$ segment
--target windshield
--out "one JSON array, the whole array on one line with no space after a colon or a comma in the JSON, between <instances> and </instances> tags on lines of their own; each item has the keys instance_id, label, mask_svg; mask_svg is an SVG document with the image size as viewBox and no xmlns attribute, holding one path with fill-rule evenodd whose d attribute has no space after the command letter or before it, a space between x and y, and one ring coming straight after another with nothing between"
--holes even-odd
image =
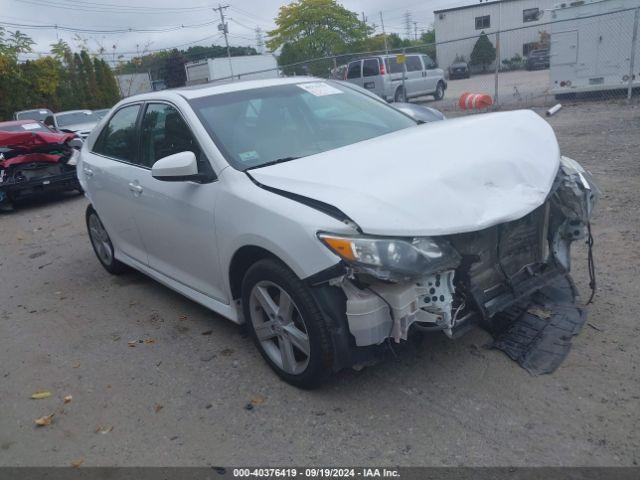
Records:
<instances>
[{"instance_id":1,"label":"windshield","mask_svg":"<svg viewBox=\"0 0 640 480\"><path fill-rule=\"evenodd\" d=\"M284 85L221 94L190 100L191 105L203 124L231 165L238 170L244 170L279 161L290 160L323 152L417 125L415 121L379 100L375 99L336 82L319 81Z\"/></svg>"},{"instance_id":2,"label":"windshield","mask_svg":"<svg viewBox=\"0 0 640 480\"><path fill-rule=\"evenodd\" d=\"M56 114L56 119L58 127L62 127L79 124L95 122L99 121L100 117L93 112L76 112L70 113Z\"/></svg>"},{"instance_id":3,"label":"windshield","mask_svg":"<svg viewBox=\"0 0 640 480\"><path fill-rule=\"evenodd\" d=\"M33 110L24 111L16 113L16 120L33 120L42 121L48 116L52 114L49 110L41 109Z\"/></svg>"}]
</instances>

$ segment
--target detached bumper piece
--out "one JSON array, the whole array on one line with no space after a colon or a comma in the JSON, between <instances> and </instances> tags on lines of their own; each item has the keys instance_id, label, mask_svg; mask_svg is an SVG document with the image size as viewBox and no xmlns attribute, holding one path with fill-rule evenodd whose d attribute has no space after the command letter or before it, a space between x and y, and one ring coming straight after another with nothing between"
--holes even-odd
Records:
<instances>
[{"instance_id":1,"label":"detached bumper piece","mask_svg":"<svg viewBox=\"0 0 640 480\"><path fill-rule=\"evenodd\" d=\"M569 353L572 338L580 332L586 320L586 312L575 305L575 290L568 276L561 276L535 293L526 307L519 305L497 315L497 320L508 326L504 331L496 334L492 347L502 351L533 375L553 373L561 364Z\"/></svg>"}]
</instances>

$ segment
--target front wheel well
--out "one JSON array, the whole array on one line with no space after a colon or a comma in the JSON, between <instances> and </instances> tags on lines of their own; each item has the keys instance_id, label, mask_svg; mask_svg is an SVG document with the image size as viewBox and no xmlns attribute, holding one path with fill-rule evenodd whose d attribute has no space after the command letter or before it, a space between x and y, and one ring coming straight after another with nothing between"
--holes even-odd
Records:
<instances>
[{"instance_id":1,"label":"front wheel well","mask_svg":"<svg viewBox=\"0 0 640 480\"><path fill-rule=\"evenodd\" d=\"M229 270L229 277L232 299L240 299L242 292L242 283L245 275L249 268L258 261L267 258L273 258L281 262L283 261L271 252L261 247L255 246L244 246L235 252L230 263Z\"/></svg>"}]
</instances>

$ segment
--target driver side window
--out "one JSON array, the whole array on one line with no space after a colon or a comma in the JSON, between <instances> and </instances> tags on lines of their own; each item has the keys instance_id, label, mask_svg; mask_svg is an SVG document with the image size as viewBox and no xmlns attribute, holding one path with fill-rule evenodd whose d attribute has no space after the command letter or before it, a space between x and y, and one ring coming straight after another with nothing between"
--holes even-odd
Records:
<instances>
[{"instance_id":1,"label":"driver side window","mask_svg":"<svg viewBox=\"0 0 640 480\"><path fill-rule=\"evenodd\" d=\"M158 103L151 103L147 107L143 117L141 128L141 162L143 166L151 168L156 161L167 156L186 151L190 151L194 153L198 162L199 173L211 173L211 168L188 126L177 109L170 105Z\"/></svg>"}]
</instances>

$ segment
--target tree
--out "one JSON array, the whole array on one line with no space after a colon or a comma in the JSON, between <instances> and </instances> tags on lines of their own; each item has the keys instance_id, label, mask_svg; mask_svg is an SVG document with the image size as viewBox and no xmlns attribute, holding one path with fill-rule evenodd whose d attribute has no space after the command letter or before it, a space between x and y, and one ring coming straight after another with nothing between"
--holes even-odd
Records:
<instances>
[{"instance_id":1,"label":"tree","mask_svg":"<svg viewBox=\"0 0 640 480\"><path fill-rule=\"evenodd\" d=\"M175 49L170 52L165 61L165 72L164 77L166 86L169 88L174 88L184 86L186 81L186 73L184 65L185 65L186 61L183 55L176 49Z\"/></svg>"},{"instance_id":2,"label":"tree","mask_svg":"<svg viewBox=\"0 0 640 480\"><path fill-rule=\"evenodd\" d=\"M426 49L426 53L435 61L437 61L436 54L436 33L434 28L430 28L430 29L421 34L420 42L427 45Z\"/></svg>"},{"instance_id":3,"label":"tree","mask_svg":"<svg viewBox=\"0 0 640 480\"><path fill-rule=\"evenodd\" d=\"M470 56L470 61L471 65L481 65L484 73L487 67L496 60L496 49L483 30L474 46Z\"/></svg>"},{"instance_id":4,"label":"tree","mask_svg":"<svg viewBox=\"0 0 640 480\"><path fill-rule=\"evenodd\" d=\"M0 26L0 118L10 118L13 112L20 109L24 100L29 93L28 82L24 74L23 69L19 67L18 58L21 53L29 53L34 42L27 36L18 31L10 33Z\"/></svg>"},{"instance_id":5,"label":"tree","mask_svg":"<svg viewBox=\"0 0 640 480\"><path fill-rule=\"evenodd\" d=\"M357 14L346 9L334 0L296 0L290 4L281 6L278 16L275 20L277 28L268 32L269 40L265 43L272 52L288 44L287 54L284 58L280 57L279 63L284 66L286 61L294 51L297 57L308 59L330 56L347 51L349 46L356 42L365 40L371 31L369 27L359 19ZM311 73L326 73L331 67L331 61L313 63L309 65Z\"/></svg>"},{"instance_id":6,"label":"tree","mask_svg":"<svg viewBox=\"0 0 640 480\"><path fill-rule=\"evenodd\" d=\"M99 107L106 108L112 106L120 100L120 91L114 73L104 60L96 58L94 60L94 68L96 71L96 79L98 83L98 88L101 94L102 103Z\"/></svg>"},{"instance_id":7,"label":"tree","mask_svg":"<svg viewBox=\"0 0 640 480\"><path fill-rule=\"evenodd\" d=\"M87 96L85 104L87 108L98 108L101 104L100 97L99 99L100 93L98 89L96 78L96 74L94 69L94 65L86 50L82 50L80 54L82 66L86 83L85 88Z\"/></svg>"}]
</instances>

